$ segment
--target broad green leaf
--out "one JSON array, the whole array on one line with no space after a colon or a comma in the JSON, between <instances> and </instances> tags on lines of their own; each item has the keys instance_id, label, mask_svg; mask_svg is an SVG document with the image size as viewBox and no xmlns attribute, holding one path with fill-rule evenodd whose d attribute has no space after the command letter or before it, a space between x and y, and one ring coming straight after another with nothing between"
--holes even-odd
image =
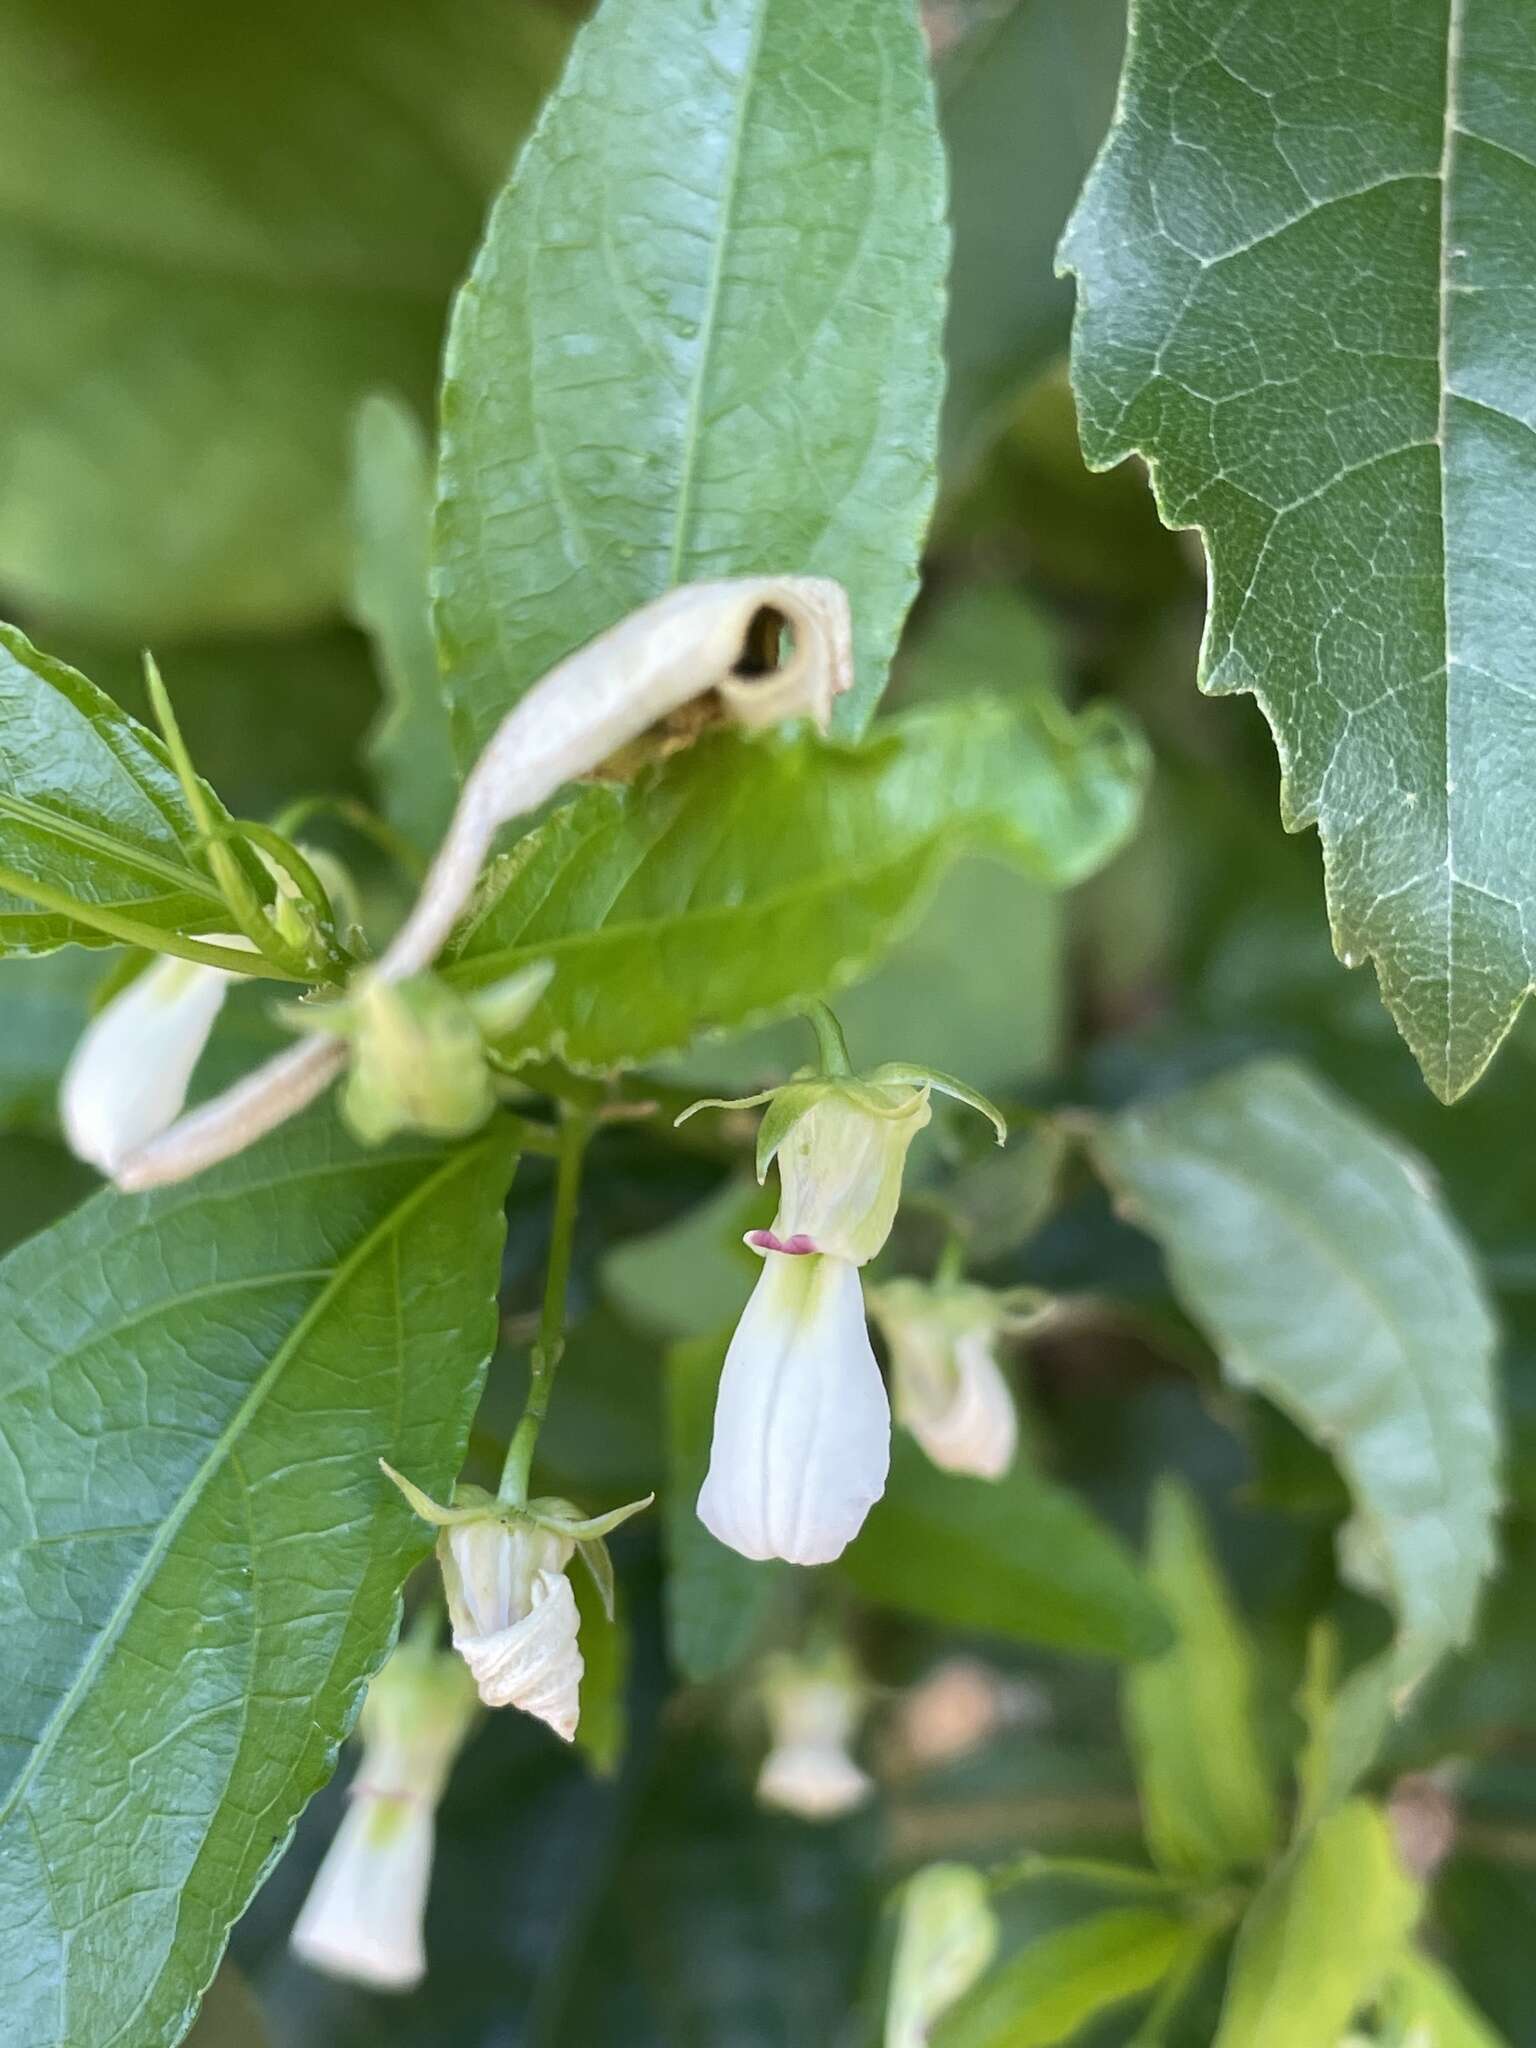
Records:
<instances>
[{"instance_id":1,"label":"broad green leaf","mask_svg":"<svg viewBox=\"0 0 1536 2048\"><path fill-rule=\"evenodd\" d=\"M945 183L927 56L910 0L607 0L577 39L565 74L497 206L451 322L445 377L435 580L436 626L462 761L471 759L506 709L552 664L643 602L689 579L771 571L827 574L848 586L855 625L856 685L839 710L842 730L858 730L874 707L917 579L917 557L932 500L946 260Z\"/></svg>"},{"instance_id":2,"label":"broad green leaf","mask_svg":"<svg viewBox=\"0 0 1536 2048\"><path fill-rule=\"evenodd\" d=\"M1363 1561L1398 1615L1395 1685L1409 1686L1470 1632L1481 1586L1493 1563L1493 1520L1498 1501L1499 1433L1492 1370L1493 1328L1472 1261L1421 1165L1296 1065L1262 1060L1100 1124L1092 1142L1095 1157L1128 1216L1160 1240L1177 1294L1211 1337L1231 1381L1266 1396L1334 1454L1355 1499L1350 1559L1357 1577Z\"/></svg>"},{"instance_id":3,"label":"broad green leaf","mask_svg":"<svg viewBox=\"0 0 1536 2048\"><path fill-rule=\"evenodd\" d=\"M1086 454L1099 467L1139 450L1150 460L1166 522L1201 529L1213 564L1202 682L1210 692L1252 691L1277 735L1287 828L1317 825L1326 855L1335 946L1347 964L1373 957L1385 1000L1436 1093L1453 1100L1483 1071L1532 981L1536 762L1526 709L1536 689L1529 533L1536 518L1536 443L1531 438L1534 262L1514 225L1526 216L1536 132L1521 77L1524 11L1501 0L1429 0L1406 26L1393 0L1362 0L1321 17L1305 0L1234 10L1229 0L1138 0L1118 116L1061 249L1080 282L1074 369Z\"/></svg>"},{"instance_id":4,"label":"broad green leaf","mask_svg":"<svg viewBox=\"0 0 1536 2048\"><path fill-rule=\"evenodd\" d=\"M961 1628L987 1629L1012 1639L1120 1658L1154 1655L1168 1646L1169 1627L1153 1593L1117 1537L1073 1494L1020 1462L1004 1480L995 1483L945 1474L930 1464L909 1436L896 1432L887 1490L840 1564L865 1598Z\"/></svg>"},{"instance_id":5,"label":"broad green leaf","mask_svg":"<svg viewBox=\"0 0 1536 2048\"><path fill-rule=\"evenodd\" d=\"M483 206L558 64L566 30L537 0L271 0L258 7L207 8L195 0L14 0L0 19L0 259L8 289L0 352L0 434L7 456L0 498L0 576L19 604L85 619L128 639L295 621L331 610L345 589L347 424L358 396L381 383L429 401L447 300L472 252Z\"/></svg>"},{"instance_id":6,"label":"broad green leaf","mask_svg":"<svg viewBox=\"0 0 1536 2048\"><path fill-rule=\"evenodd\" d=\"M1267 1881L1246 1914L1238 1938L1215 2048L1319 2048L1337 2041L1356 2012L1378 1993L1411 1933L1421 1907L1420 1891L1400 1867L1389 1825L1378 1807L1356 1798L1329 1815Z\"/></svg>"},{"instance_id":7,"label":"broad green leaf","mask_svg":"<svg viewBox=\"0 0 1536 2048\"><path fill-rule=\"evenodd\" d=\"M1172 1914L1140 1908L1106 1911L1057 1930L1032 1943L968 1994L938 2025L934 2034L935 2048L1046 2048L1072 2040L1089 2019L1151 1990L1180 1957L1189 1938L1189 1924Z\"/></svg>"},{"instance_id":8,"label":"broad green leaf","mask_svg":"<svg viewBox=\"0 0 1536 2048\"><path fill-rule=\"evenodd\" d=\"M429 1540L377 1469L380 1455L439 1495L457 1473L491 1341L509 1147L499 1131L468 1147L359 1152L322 1111L200 1179L144 1199L107 1192L0 1264L0 1317L9 1333L0 1418L0 1611L8 1684L0 1752L0 2010L27 2048L157 2048L181 2038L237 1914L281 1852L299 1810L329 1774L368 1677L396 1629L400 1583Z\"/></svg>"},{"instance_id":9,"label":"broad green leaf","mask_svg":"<svg viewBox=\"0 0 1536 2048\"><path fill-rule=\"evenodd\" d=\"M669 1453L665 1514L669 1570L665 1593L668 1643L673 1660L684 1677L695 1684L717 1676L745 1657L774 1612L786 1602L793 1572L781 1563L748 1560L718 1541L698 1519L695 1503L708 1466L716 1392L730 1334L730 1330L675 1346L668 1353L666 1367L669 1425Z\"/></svg>"},{"instance_id":10,"label":"broad green leaf","mask_svg":"<svg viewBox=\"0 0 1536 2048\"><path fill-rule=\"evenodd\" d=\"M359 407L353 430L352 518L354 549L350 611L372 638L385 701L368 745L386 817L423 852L435 851L459 791L446 702L441 689L430 616L428 572L433 483L429 446L412 410L392 394L373 393Z\"/></svg>"},{"instance_id":11,"label":"broad green leaf","mask_svg":"<svg viewBox=\"0 0 1536 2048\"><path fill-rule=\"evenodd\" d=\"M1145 1832L1155 1859L1172 1873L1207 1879L1267 1862L1278 1841L1279 1819L1273 1786L1255 1724L1257 1656L1219 1571L1197 1503L1182 1483L1166 1478L1153 1494L1147 1575L1177 1631L1177 1643L1164 1657L1135 1666L1124 1681L1128 1736L1136 1759Z\"/></svg>"},{"instance_id":12,"label":"broad green leaf","mask_svg":"<svg viewBox=\"0 0 1536 2048\"><path fill-rule=\"evenodd\" d=\"M943 422L946 465L960 470L979 451L1009 400L1067 343L1071 311L1071 289L1052 274L1053 249L1112 111L1125 29L1123 0L1016 0L997 20L964 37L942 59L938 75L940 124L949 156L954 247L945 345L948 379Z\"/></svg>"},{"instance_id":13,"label":"broad green leaf","mask_svg":"<svg viewBox=\"0 0 1536 2048\"><path fill-rule=\"evenodd\" d=\"M1384 2002L1389 2023L1396 2030L1384 2038L1395 2048L1507 2048L1503 2037L1484 2019L1441 1965L1424 1955L1414 1954L1399 1965Z\"/></svg>"},{"instance_id":14,"label":"broad green leaf","mask_svg":"<svg viewBox=\"0 0 1536 2048\"><path fill-rule=\"evenodd\" d=\"M86 945L112 944L113 936L88 920L93 912L147 931L203 932L229 927L230 915L208 874L193 861L197 832L163 745L79 673L36 649L18 630L0 624L0 952L42 954L70 942ZM28 883L80 907L81 916L37 905L20 892Z\"/></svg>"},{"instance_id":15,"label":"broad green leaf","mask_svg":"<svg viewBox=\"0 0 1536 2048\"><path fill-rule=\"evenodd\" d=\"M1092 710L1075 719L1043 699L1015 709L984 701L895 718L859 749L800 735L755 741L728 732L709 737L628 788L589 787L522 841L489 876L480 906L458 942L453 980L484 986L531 960L552 959L556 976L509 1052L525 1057L554 1052L575 1066L604 1069L682 1048L703 1032L729 1030L793 1008L855 977L912 925L946 862L961 850L987 850L1053 887L1081 879L1121 841L1134 821L1145 771L1141 742L1112 710Z\"/></svg>"}]
</instances>

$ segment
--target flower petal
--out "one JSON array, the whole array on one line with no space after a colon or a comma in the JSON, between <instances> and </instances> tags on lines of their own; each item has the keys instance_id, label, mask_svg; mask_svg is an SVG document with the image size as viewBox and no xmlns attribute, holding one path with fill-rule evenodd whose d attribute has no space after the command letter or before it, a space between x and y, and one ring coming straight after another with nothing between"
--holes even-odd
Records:
<instances>
[{"instance_id":1,"label":"flower petal","mask_svg":"<svg viewBox=\"0 0 1536 2048\"><path fill-rule=\"evenodd\" d=\"M829 1562L843 1551L884 1489L889 1463L889 1406L868 1335L857 1268L841 1259L768 1253L762 1274L731 1341L720 1383L709 1471L698 1500L698 1516L718 1539L751 1559L778 1557L806 1565Z\"/></svg>"},{"instance_id":2,"label":"flower petal","mask_svg":"<svg viewBox=\"0 0 1536 2048\"><path fill-rule=\"evenodd\" d=\"M420 1982L426 1971L423 1924L434 1845L432 1805L420 1797L378 1795L359 1782L294 1927L290 1943L303 1960L319 1970L382 1990L405 1991Z\"/></svg>"},{"instance_id":3,"label":"flower petal","mask_svg":"<svg viewBox=\"0 0 1536 2048\"><path fill-rule=\"evenodd\" d=\"M569 1743L574 1737L579 1720L579 1686L585 1667L578 1641L579 1615L571 1583L563 1571L540 1570L533 1579L530 1612L510 1626L485 1635L467 1634L455 1625L452 1643L472 1670L482 1702L491 1707L514 1706L539 1718Z\"/></svg>"},{"instance_id":4,"label":"flower petal","mask_svg":"<svg viewBox=\"0 0 1536 2048\"><path fill-rule=\"evenodd\" d=\"M195 1068L235 976L224 970L164 957L146 968L90 1021L71 1055L60 1088L60 1115L70 1149L108 1175L129 1155L168 1128L181 1112Z\"/></svg>"},{"instance_id":5,"label":"flower petal","mask_svg":"<svg viewBox=\"0 0 1536 2048\"><path fill-rule=\"evenodd\" d=\"M899 1382L898 1405L901 1422L910 1429L930 1459L944 1470L997 1481L1010 1469L1017 1451L1018 1423L1012 1394L995 1356L990 1332L977 1329L960 1333L953 1341L953 1371L946 1398L933 1400L933 1380L905 1379Z\"/></svg>"},{"instance_id":6,"label":"flower petal","mask_svg":"<svg viewBox=\"0 0 1536 2048\"><path fill-rule=\"evenodd\" d=\"M812 1819L830 1819L850 1811L864 1803L873 1791L873 1782L846 1751L833 1745L794 1744L775 1747L765 1759L757 1783L757 1796L763 1803Z\"/></svg>"}]
</instances>

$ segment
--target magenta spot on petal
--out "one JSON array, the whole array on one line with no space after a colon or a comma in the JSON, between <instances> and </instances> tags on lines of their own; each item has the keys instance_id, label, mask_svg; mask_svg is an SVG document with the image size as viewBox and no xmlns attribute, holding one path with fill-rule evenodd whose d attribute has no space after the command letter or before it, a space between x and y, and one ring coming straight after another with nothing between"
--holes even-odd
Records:
<instances>
[{"instance_id":1,"label":"magenta spot on petal","mask_svg":"<svg viewBox=\"0 0 1536 2048\"><path fill-rule=\"evenodd\" d=\"M746 1233L746 1242L755 1249L793 1256L815 1255L817 1248L812 1238L802 1232L781 1240L769 1229L760 1229Z\"/></svg>"}]
</instances>

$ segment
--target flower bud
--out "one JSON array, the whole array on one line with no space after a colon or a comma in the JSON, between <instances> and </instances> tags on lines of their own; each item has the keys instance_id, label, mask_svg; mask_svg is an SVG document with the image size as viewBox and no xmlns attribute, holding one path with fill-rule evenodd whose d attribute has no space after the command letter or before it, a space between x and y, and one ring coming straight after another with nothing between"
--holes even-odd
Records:
<instances>
[{"instance_id":1,"label":"flower bud","mask_svg":"<svg viewBox=\"0 0 1536 2048\"><path fill-rule=\"evenodd\" d=\"M904 1888L886 2016L883 2048L922 2048L931 2040L933 2024L976 1982L993 1958L998 1944L998 1927L984 1878L968 1865L934 1864L916 1873Z\"/></svg>"},{"instance_id":2,"label":"flower bud","mask_svg":"<svg viewBox=\"0 0 1536 2048\"><path fill-rule=\"evenodd\" d=\"M394 984L372 975L361 981L349 1003L353 1055L341 1103L347 1121L360 1140L372 1145L406 1129L440 1137L465 1136L489 1118L496 1102L479 1025L464 999L436 976L425 974Z\"/></svg>"},{"instance_id":3,"label":"flower bud","mask_svg":"<svg viewBox=\"0 0 1536 2048\"><path fill-rule=\"evenodd\" d=\"M407 1991L426 1974L423 1925L434 1844L434 1814L451 1766L473 1722L474 1693L459 1659L417 1643L402 1644L370 1686L359 1722L364 1753L348 1793L348 1807L291 1934L292 1947L312 1967L383 1990Z\"/></svg>"},{"instance_id":4,"label":"flower bud","mask_svg":"<svg viewBox=\"0 0 1536 2048\"><path fill-rule=\"evenodd\" d=\"M873 1291L869 1305L889 1349L895 1416L912 1433L931 1460L944 1470L990 1480L1000 1479L1012 1465L1017 1450L1018 1424L1013 1398L996 1356L997 1341L1009 1318L1004 1299L983 1288L959 1284L927 1286L913 1279L899 1279Z\"/></svg>"},{"instance_id":5,"label":"flower bud","mask_svg":"<svg viewBox=\"0 0 1536 2048\"><path fill-rule=\"evenodd\" d=\"M59 1103L61 1122L71 1150L110 1177L124 1158L171 1126L182 1110L193 1074L231 986L243 977L209 966L163 955L149 964L109 1000L81 1033L61 1080ZM249 941L240 935L210 934L209 942L238 951L254 952Z\"/></svg>"},{"instance_id":6,"label":"flower bud","mask_svg":"<svg viewBox=\"0 0 1536 2048\"><path fill-rule=\"evenodd\" d=\"M571 1537L526 1520L493 1514L449 1522L439 1532L438 1553L452 1625L453 1644L472 1672L482 1701L489 1707L515 1706L543 1721L566 1741L573 1740L579 1720L579 1687L585 1666L578 1643L579 1611L566 1569L576 1547Z\"/></svg>"},{"instance_id":7,"label":"flower bud","mask_svg":"<svg viewBox=\"0 0 1536 2048\"><path fill-rule=\"evenodd\" d=\"M780 1658L771 1661L765 1673L764 1700L770 1726L771 1746L758 1775L757 1796L761 1802L812 1820L834 1819L866 1802L874 1784L851 1756L851 1744L863 1713L864 1689L845 1656L837 1655L815 1661Z\"/></svg>"},{"instance_id":8,"label":"flower bud","mask_svg":"<svg viewBox=\"0 0 1536 2048\"><path fill-rule=\"evenodd\" d=\"M770 1156L777 1158L781 1188L779 1209L769 1233L755 1233L750 1240L758 1248L786 1248L823 1253L859 1266L876 1256L888 1239L899 1203L905 1158L912 1141L930 1120L929 1090L901 1085L831 1082L783 1090L791 1117ZM812 1096L805 1107L794 1110L801 1092Z\"/></svg>"}]
</instances>

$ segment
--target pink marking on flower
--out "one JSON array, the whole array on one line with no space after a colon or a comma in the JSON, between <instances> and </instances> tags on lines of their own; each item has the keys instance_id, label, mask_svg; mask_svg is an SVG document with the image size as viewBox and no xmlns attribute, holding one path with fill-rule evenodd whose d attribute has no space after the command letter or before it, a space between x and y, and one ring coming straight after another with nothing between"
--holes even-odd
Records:
<instances>
[{"instance_id":1,"label":"pink marking on flower","mask_svg":"<svg viewBox=\"0 0 1536 2048\"><path fill-rule=\"evenodd\" d=\"M773 1252L793 1256L816 1255L818 1248L813 1239L804 1233L798 1233L782 1240L769 1229L758 1229L747 1233L745 1241L752 1248L765 1252Z\"/></svg>"}]
</instances>

